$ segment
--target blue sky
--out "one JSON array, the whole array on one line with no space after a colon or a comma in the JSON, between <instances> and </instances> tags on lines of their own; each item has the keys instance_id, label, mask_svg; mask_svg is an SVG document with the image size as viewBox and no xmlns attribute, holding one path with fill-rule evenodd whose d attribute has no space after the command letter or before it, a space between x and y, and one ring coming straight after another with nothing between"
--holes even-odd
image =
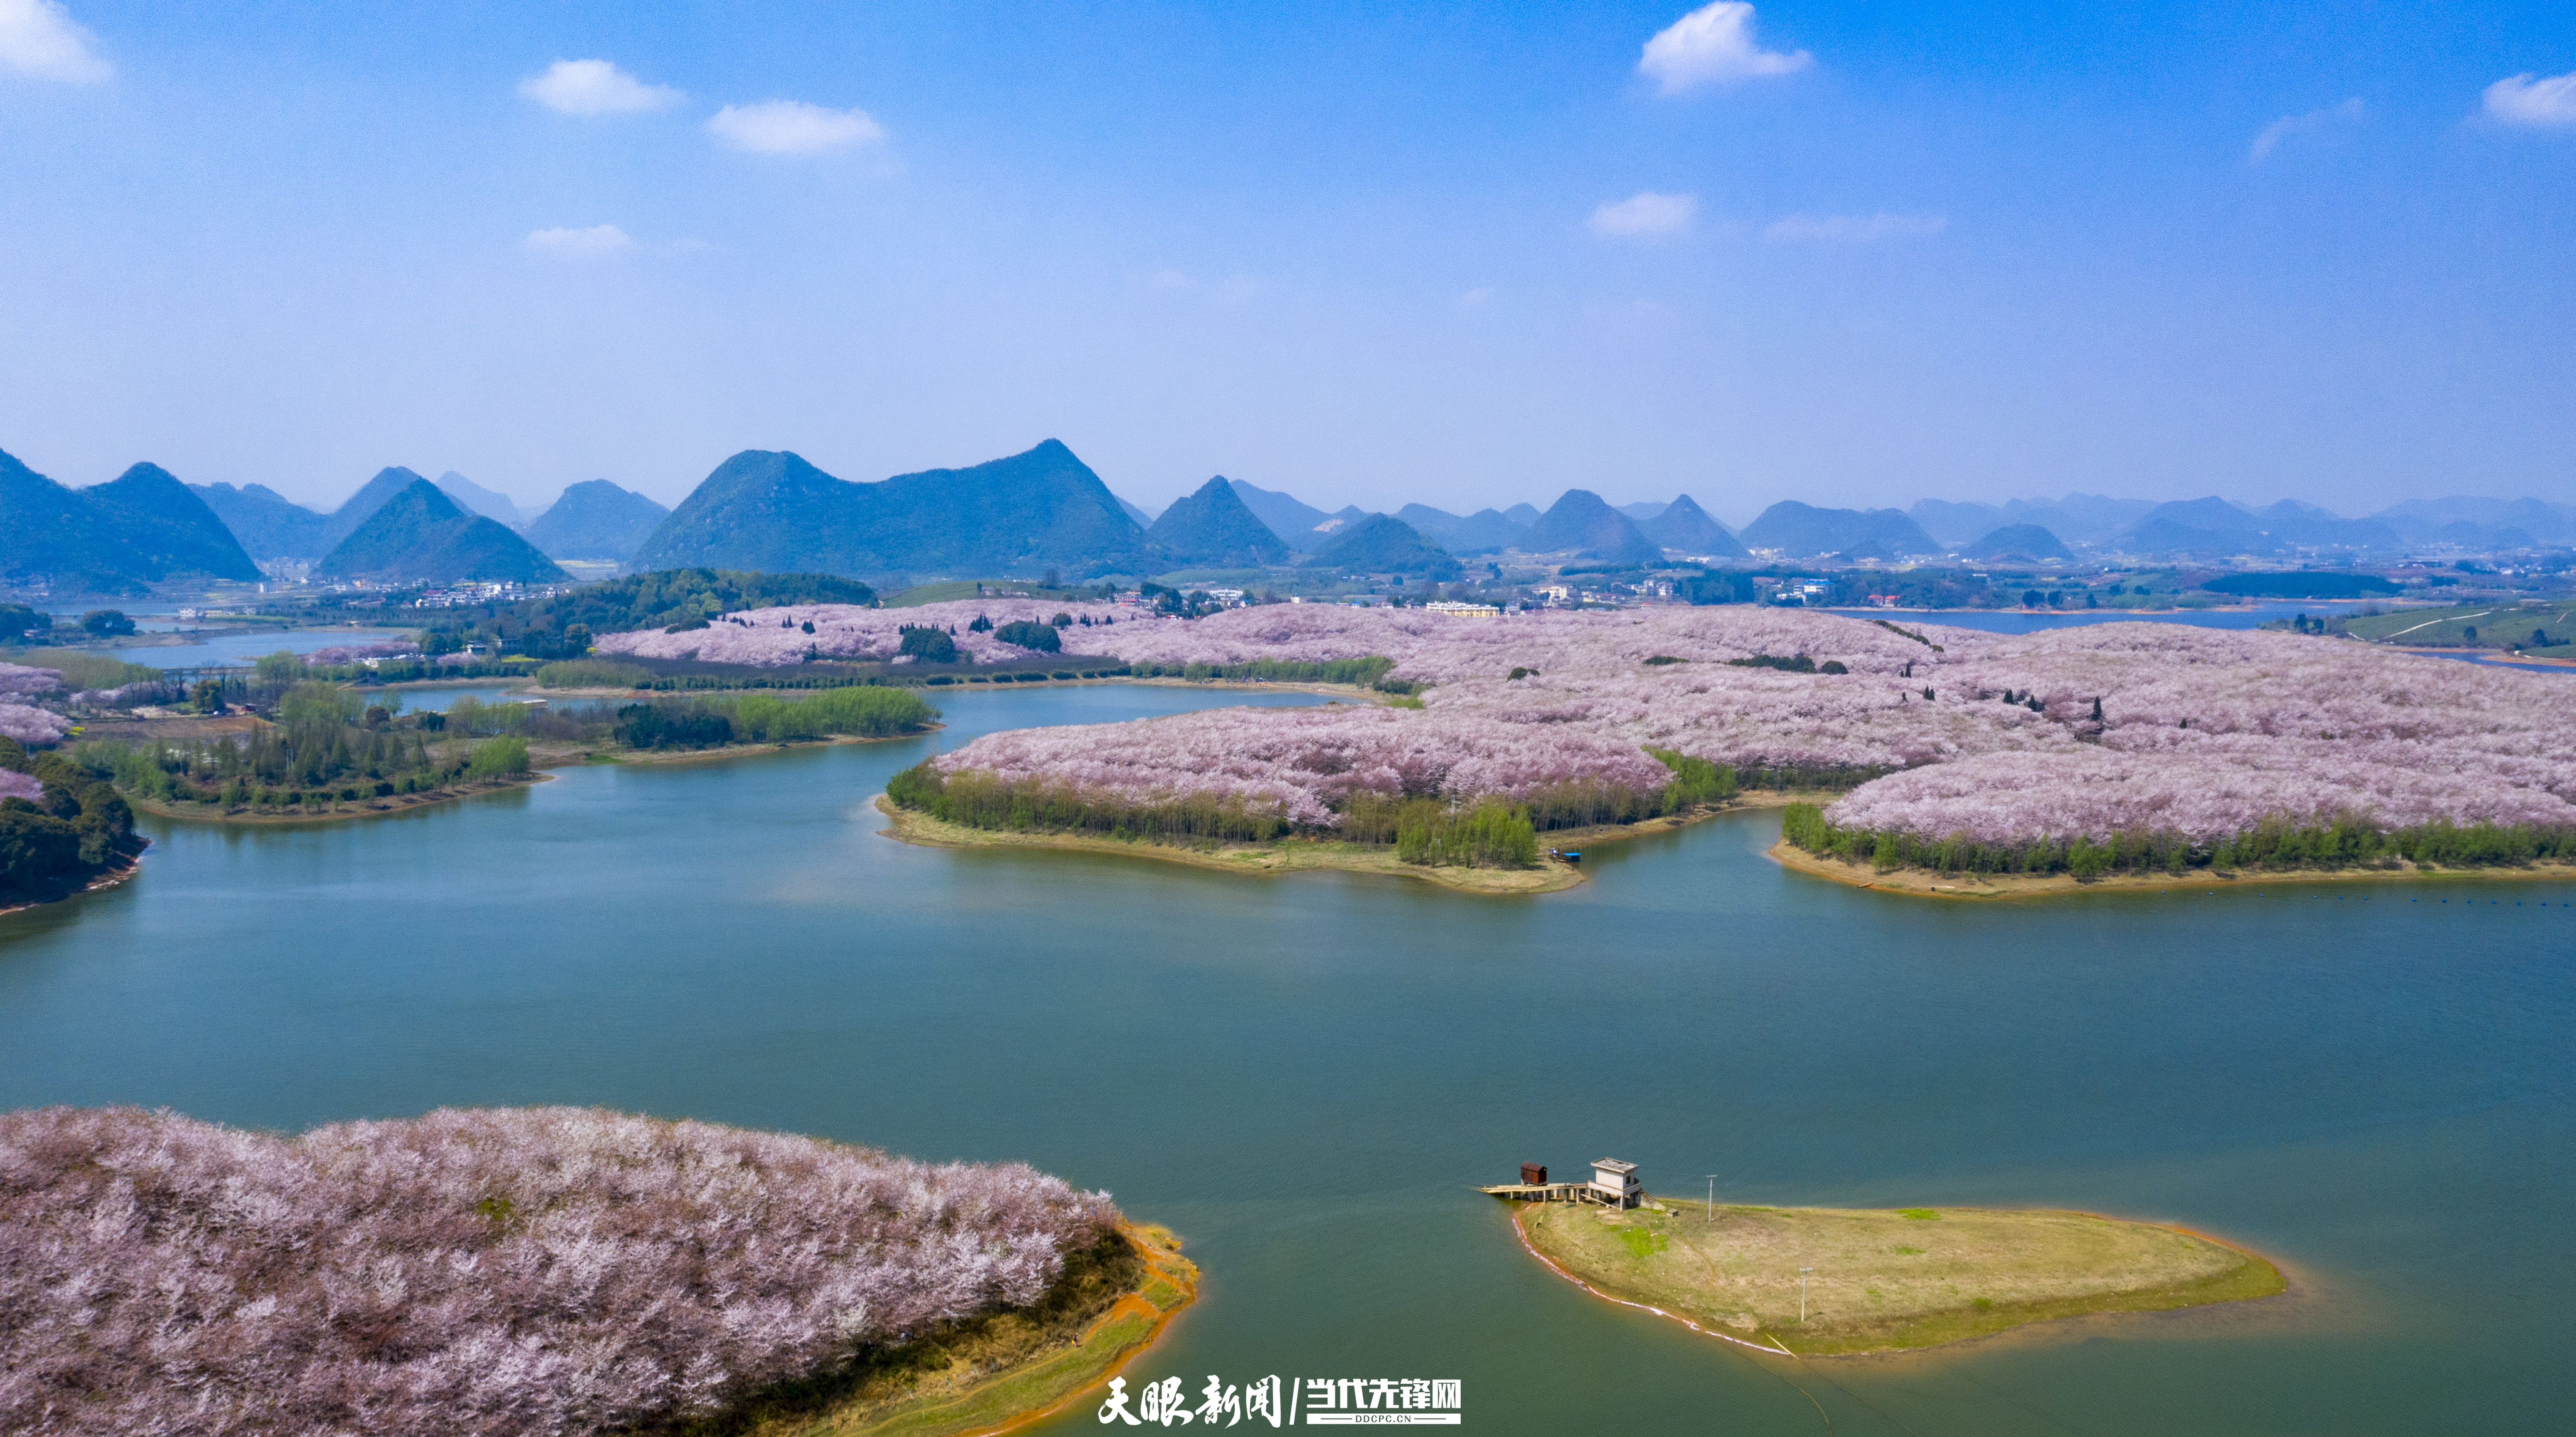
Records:
<instances>
[{"instance_id":1,"label":"blue sky","mask_svg":"<svg viewBox=\"0 0 2576 1437\"><path fill-rule=\"evenodd\" d=\"M1117 5L167 5L128 0L0 1L0 446L68 483L100 482L136 460L333 504L385 463L461 472L532 504L595 476L674 502L730 452L785 447L848 479L972 462L1062 437L1120 492L1157 505L1220 472L1322 504L1500 506L1587 486L1619 501L1685 492L1738 521L1780 497L1850 505L2064 493L2307 499L2351 514L2426 492L2576 499L2576 79L2576 8L2558 6L1579 4L1528 9Z\"/></svg>"}]
</instances>

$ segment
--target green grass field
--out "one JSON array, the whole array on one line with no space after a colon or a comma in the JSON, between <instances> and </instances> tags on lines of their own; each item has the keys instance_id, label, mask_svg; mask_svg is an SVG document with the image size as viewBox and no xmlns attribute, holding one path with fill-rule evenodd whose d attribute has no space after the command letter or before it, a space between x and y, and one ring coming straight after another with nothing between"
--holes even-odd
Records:
<instances>
[{"instance_id":1,"label":"green grass field","mask_svg":"<svg viewBox=\"0 0 2576 1437\"><path fill-rule=\"evenodd\" d=\"M2576 639L2576 605L2562 602L2553 604L2483 604L2401 610L2381 615L2348 619L2346 629L2365 640L2412 645L2502 647L2517 645L2530 649L2563 647ZM2534 642L2536 629L2552 641L2546 646Z\"/></svg>"},{"instance_id":2,"label":"green grass field","mask_svg":"<svg viewBox=\"0 0 2576 1437\"><path fill-rule=\"evenodd\" d=\"M2160 1226L2067 1212L1948 1208L1894 1210L1784 1209L1720 1206L1713 1217L1702 1203L1664 1201L1624 1213L1588 1205L1536 1205L1517 1215L1532 1246L1605 1293L1682 1314L1720 1331L1810 1356L1900 1350L1939 1345L2035 1322L2094 1313L2162 1310L2272 1295L2286 1285L2272 1263L2214 1240ZM1801 1317L1801 1268L1807 1271Z\"/></svg>"},{"instance_id":3,"label":"green grass field","mask_svg":"<svg viewBox=\"0 0 2576 1437\"><path fill-rule=\"evenodd\" d=\"M1195 1299L1199 1271L1179 1253L1179 1241L1161 1227L1130 1228L1096 1251L1075 1257L1057 1287L1035 1307L997 1314L937 1331L903 1347L873 1351L860 1367L814 1383L790 1385L723 1417L680 1425L655 1437L947 1437L1019 1426L1102 1384L1111 1373L1158 1336L1171 1317Z\"/></svg>"}]
</instances>

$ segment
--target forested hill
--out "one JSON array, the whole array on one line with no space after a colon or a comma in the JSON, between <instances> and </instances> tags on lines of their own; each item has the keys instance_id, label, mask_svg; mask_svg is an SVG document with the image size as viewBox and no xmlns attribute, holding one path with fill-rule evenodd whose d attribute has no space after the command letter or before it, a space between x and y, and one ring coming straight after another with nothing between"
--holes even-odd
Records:
<instances>
[{"instance_id":1,"label":"forested hill","mask_svg":"<svg viewBox=\"0 0 2576 1437\"><path fill-rule=\"evenodd\" d=\"M526 537L542 551L558 559L626 560L635 553L670 512L654 500L600 478L569 486L554 504L526 526Z\"/></svg>"},{"instance_id":2,"label":"forested hill","mask_svg":"<svg viewBox=\"0 0 2576 1437\"><path fill-rule=\"evenodd\" d=\"M1748 549L1775 549L1792 558L1839 553L1852 557L1873 556L1887 558L1940 552L1940 548L1908 515L1895 509L1861 510L1816 508L1797 501L1783 501L1770 506L1737 536Z\"/></svg>"},{"instance_id":3,"label":"forested hill","mask_svg":"<svg viewBox=\"0 0 2576 1437\"><path fill-rule=\"evenodd\" d=\"M1337 569L1351 572L1400 574L1442 580L1455 578L1462 569L1457 560L1405 524L1387 515L1371 515L1334 533L1315 557L1307 561L1307 567Z\"/></svg>"},{"instance_id":4,"label":"forested hill","mask_svg":"<svg viewBox=\"0 0 2576 1437\"><path fill-rule=\"evenodd\" d=\"M48 579L65 592L139 593L145 585L185 574L254 581L260 572L231 533L197 495L157 466L139 463L114 482L76 491L32 471L14 457L0 451L0 578L16 581Z\"/></svg>"},{"instance_id":5,"label":"forested hill","mask_svg":"<svg viewBox=\"0 0 2576 1437\"><path fill-rule=\"evenodd\" d=\"M263 561L280 558L313 559L328 551L322 538L330 518L293 502L257 482L239 487L220 483L189 486L223 522L253 559Z\"/></svg>"},{"instance_id":6,"label":"forested hill","mask_svg":"<svg viewBox=\"0 0 2576 1437\"><path fill-rule=\"evenodd\" d=\"M1291 548L1253 513L1226 479L1218 475L1193 494L1173 503L1145 533L1161 564L1177 567L1239 568L1288 563L1294 556Z\"/></svg>"},{"instance_id":7,"label":"forested hill","mask_svg":"<svg viewBox=\"0 0 2576 1437\"><path fill-rule=\"evenodd\" d=\"M424 477L406 467L392 466L382 470L339 508L326 517L318 539L318 548L311 554L296 557L320 558L329 554L411 485L429 483Z\"/></svg>"},{"instance_id":8,"label":"forested hill","mask_svg":"<svg viewBox=\"0 0 2576 1437\"><path fill-rule=\"evenodd\" d=\"M1640 532L1634 520L1614 509L1590 490L1568 489L1530 529L1527 544L1537 551L1571 550L1590 557L1621 563L1652 562L1660 556L1657 547Z\"/></svg>"},{"instance_id":9,"label":"forested hill","mask_svg":"<svg viewBox=\"0 0 2576 1437\"><path fill-rule=\"evenodd\" d=\"M536 582L566 578L564 572L521 537L497 520L468 514L430 481L415 478L324 557L316 572L329 577L355 577L394 582L417 581L444 583L470 579Z\"/></svg>"},{"instance_id":10,"label":"forested hill","mask_svg":"<svg viewBox=\"0 0 2576 1437\"><path fill-rule=\"evenodd\" d=\"M1055 567L1075 576L1141 571L1147 562L1143 533L1095 474L1059 441L1050 439L1021 454L963 469L925 471L870 483L844 482L789 452L743 451L719 466L655 531L633 560L646 569L699 566L866 577L1037 573Z\"/></svg>"}]
</instances>

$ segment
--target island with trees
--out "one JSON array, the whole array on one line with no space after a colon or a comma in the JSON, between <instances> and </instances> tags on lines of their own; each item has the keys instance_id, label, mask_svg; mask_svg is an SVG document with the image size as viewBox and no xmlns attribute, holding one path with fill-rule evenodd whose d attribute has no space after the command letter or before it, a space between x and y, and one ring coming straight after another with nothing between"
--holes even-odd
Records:
<instances>
[{"instance_id":1,"label":"island with trees","mask_svg":"<svg viewBox=\"0 0 2576 1437\"><path fill-rule=\"evenodd\" d=\"M1003 1430L1069 1402L1149 1343L1195 1295L1196 1272L1169 1233L1132 1224L1107 1199L1018 1164L929 1164L810 1138L572 1108L440 1110L416 1119L338 1123L291 1137L229 1129L162 1111L51 1107L0 1116L0 1430L447 1436L456 1432L901 1433L914 1437Z\"/></svg>"},{"instance_id":2,"label":"island with trees","mask_svg":"<svg viewBox=\"0 0 2576 1437\"><path fill-rule=\"evenodd\" d=\"M163 720L127 726L100 725L66 748L68 761L113 784L135 807L161 816L234 822L304 822L388 813L533 781L541 769L593 762L665 761L806 743L886 738L922 732L935 724L937 711L909 689L873 686L836 688L794 695L764 692L663 695L649 693L566 707L460 697L447 709L399 713L370 690L323 677L303 659L282 653L260 660L255 677L232 692L207 682L184 706L229 712L228 697L252 700L257 710L211 723Z\"/></svg>"}]
</instances>

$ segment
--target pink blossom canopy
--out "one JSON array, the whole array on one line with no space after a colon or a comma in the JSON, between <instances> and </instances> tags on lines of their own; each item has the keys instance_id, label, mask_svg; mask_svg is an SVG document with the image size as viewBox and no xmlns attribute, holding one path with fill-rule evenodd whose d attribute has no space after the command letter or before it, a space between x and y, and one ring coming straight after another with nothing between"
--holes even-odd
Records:
<instances>
[{"instance_id":1,"label":"pink blossom canopy","mask_svg":"<svg viewBox=\"0 0 2576 1437\"><path fill-rule=\"evenodd\" d=\"M0 1430L11 1433L372 1434L550 1434L620 1429L715 1411L748 1388L813 1373L859 1344L1036 1297L1117 1218L1108 1201L1021 1166L930 1165L804 1138L566 1108L434 1112L413 1121L339 1123L290 1140L140 1110L52 1108L0 1115Z\"/></svg>"},{"instance_id":2,"label":"pink blossom canopy","mask_svg":"<svg viewBox=\"0 0 2576 1437\"><path fill-rule=\"evenodd\" d=\"M2422 657L2339 639L2128 621L2014 636L1911 624L1921 639L1858 618L1736 605L1455 618L1415 609L1269 604L1185 622L1099 606L997 598L892 610L826 606L747 611L700 632L610 635L603 650L756 664L891 654L899 623L951 626L978 663L1022 656L965 626L980 613L1000 623L1067 612L1095 622L1062 630L1066 653L1162 664L1390 658L1393 676L1431 683L1424 711L1267 709L990 735L938 760L941 767L1051 777L1138 802L1181 793L1233 793L1304 823L1329 823L1329 806L1350 790L1516 795L1563 777L1658 783L1640 750L1655 746L1743 769L1883 770L1828 811L1837 824L1994 841L2151 827L2206 840L2279 819L2356 814L2393 827L2434 820L2576 824L2576 705L2559 678ZM1726 663L1759 655L1840 661L1847 675L1802 674Z\"/></svg>"}]
</instances>

